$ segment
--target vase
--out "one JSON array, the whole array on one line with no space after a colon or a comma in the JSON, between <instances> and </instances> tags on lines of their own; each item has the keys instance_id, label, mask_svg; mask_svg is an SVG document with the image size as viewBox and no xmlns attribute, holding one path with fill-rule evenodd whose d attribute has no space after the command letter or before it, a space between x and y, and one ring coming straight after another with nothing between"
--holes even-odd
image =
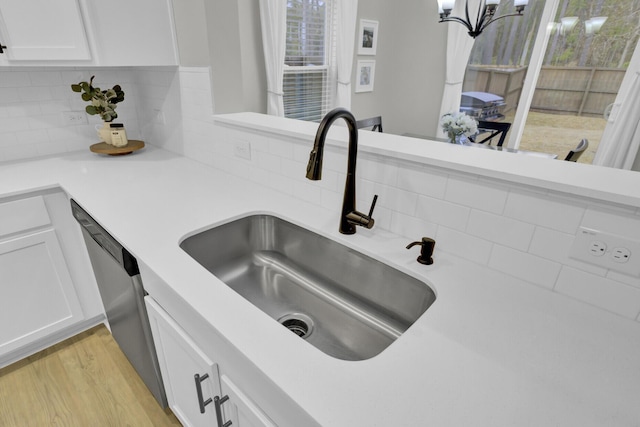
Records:
<instances>
[{"instance_id":1,"label":"vase","mask_svg":"<svg viewBox=\"0 0 640 427\"><path fill-rule=\"evenodd\" d=\"M453 144L465 145L470 140L463 134L457 134L449 133L448 136L449 142Z\"/></svg>"},{"instance_id":2,"label":"vase","mask_svg":"<svg viewBox=\"0 0 640 427\"><path fill-rule=\"evenodd\" d=\"M111 134L110 123L104 121L102 125L96 125L95 128L97 132L97 134L100 140L110 145L111 145Z\"/></svg>"}]
</instances>

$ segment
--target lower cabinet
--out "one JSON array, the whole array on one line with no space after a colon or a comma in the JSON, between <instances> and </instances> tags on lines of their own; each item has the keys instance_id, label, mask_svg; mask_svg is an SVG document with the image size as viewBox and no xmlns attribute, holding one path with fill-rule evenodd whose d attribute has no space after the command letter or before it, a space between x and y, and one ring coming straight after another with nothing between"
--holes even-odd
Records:
<instances>
[{"instance_id":1,"label":"lower cabinet","mask_svg":"<svg viewBox=\"0 0 640 427\"><path fill-rule=\"evenodd\" d=\"M0 242L0 275L1 279L0 294L0 355L9 353L19 348L67 328L83 319L83 313L54 230L47 229Z\"/></svg>"},{"instance_id":2,"label":"lower cabinet","mask_svg":"<svg viewBox=\"0 0 640 427\"><path fill-rule=\"evenodd\" d=\"M224 368L219 367L217 363L204 353L190 337L151 297L147 296L145 299L157 353L169 404L176 417L186 426L251 427L272 427L276 426L258 406L224 374Z\"/></svg>"},{"instance_id":3,"label":"lower cabinet","mask_svg":"<svg viewBox=\"0 0 640 427\"><path fill-rule=\"evenodd\" d=\"M232 425L246 427L275 427L276 425L254 404L252 400L245 395L233 382L230 378L223 374L220 376L221 390L222 395L229 397L228 402L223 405L224 419L232 422Z\"/></svg>"},{"instance_id":4,"label":"lower cabinet","mask_svg":"<svg viewBox=\"0 0 640 427\"><path fill-rule=\"evenodd\" d=\"M0 198L0 368L15 362L98 323L103 319L103 311L96 285L87 261L82 259L80 231L70 228L71 218L66 194L56 188L22 195Z\"/></svg>"}]
</instances>

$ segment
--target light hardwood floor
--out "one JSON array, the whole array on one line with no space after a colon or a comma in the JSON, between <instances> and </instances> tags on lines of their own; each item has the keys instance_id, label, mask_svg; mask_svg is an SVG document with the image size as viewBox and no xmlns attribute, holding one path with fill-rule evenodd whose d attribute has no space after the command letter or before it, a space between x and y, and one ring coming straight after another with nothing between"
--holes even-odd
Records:
<instances>
[{"instance_id":1,"label":"light hardwood floor","mask_svg":"<svg viewBox=\"0 0 640 427\"><path fill-rule=\"evenodd\" d=\"M182 426L170 411L162 409L136 373L104 325L100 325L30 357L0 370L0 427L47 426L84 427L91 426L133 426L137 427Z\"/></svg>"}]
</instances>

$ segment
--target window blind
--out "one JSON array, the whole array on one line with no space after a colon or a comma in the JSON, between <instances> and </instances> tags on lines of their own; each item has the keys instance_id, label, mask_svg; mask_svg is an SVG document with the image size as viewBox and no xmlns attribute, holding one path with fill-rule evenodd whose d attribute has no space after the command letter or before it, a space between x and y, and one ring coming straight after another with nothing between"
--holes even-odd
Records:
<instances>
[{"instance_id":1,"label":"window blind","mask_svg":"<svg viewBox=\"0 0 640 427\"><path fill-rule=\"evenodd\" d=\"M287 0L287 25L285 63L283 83L285 117L319 122L333 104L336 88L335 47L336 42L334 21L335 17L335 0Z\"/></svg>"}]
</instances>

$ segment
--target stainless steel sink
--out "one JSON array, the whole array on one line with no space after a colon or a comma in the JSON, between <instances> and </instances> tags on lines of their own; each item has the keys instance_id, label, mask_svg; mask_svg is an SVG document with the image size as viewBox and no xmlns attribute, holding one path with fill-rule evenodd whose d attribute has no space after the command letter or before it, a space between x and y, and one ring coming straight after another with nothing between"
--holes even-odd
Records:
<instances>
[{"instance_id":1,"label":"stainless steel sink","mask_svg":"<svg viewBox=\"0 0 640 427\"><path fill-rule=\"evenodd\" d=\"M185 239L179 246L199 263L239 294L273 318L322 351L336 358L347 360L361 360L373 357L390 345L420 317L435 300L435 294L427 284L346 246L273 216L267 215L253 215L207 230Z\"/></svg>"}]
</instances>

